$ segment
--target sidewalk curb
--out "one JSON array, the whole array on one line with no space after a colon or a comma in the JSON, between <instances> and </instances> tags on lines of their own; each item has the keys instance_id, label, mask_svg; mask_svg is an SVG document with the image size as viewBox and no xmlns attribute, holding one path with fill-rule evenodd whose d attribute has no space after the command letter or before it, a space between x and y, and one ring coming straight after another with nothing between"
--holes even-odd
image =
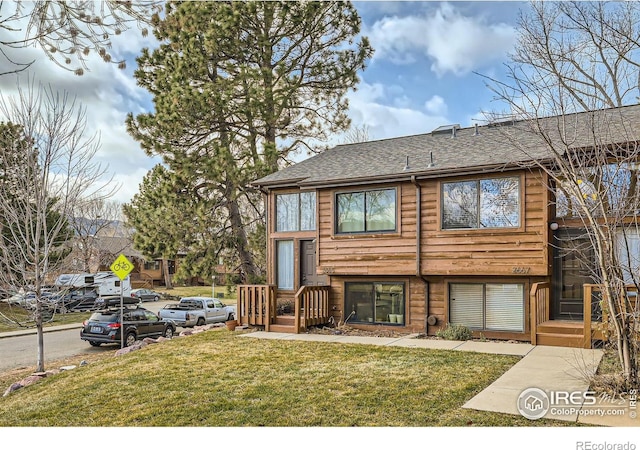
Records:
<instances>
[{"instance_id":1,"label":"sidewalk curb","mask_svg":"<svg viewBox=\"0 0 640 450\"><path fill-rule=\"evenodd\" d=\"M23 329L14 331L0 333L0 339L14 337L32 335L36 334L37 330L34 328L27 329ZM76 329L80 330L82 323L76 323L72 324L68 324L43 328L43 332L45 333L61 331Z\"/></svg>"}]
</instances>

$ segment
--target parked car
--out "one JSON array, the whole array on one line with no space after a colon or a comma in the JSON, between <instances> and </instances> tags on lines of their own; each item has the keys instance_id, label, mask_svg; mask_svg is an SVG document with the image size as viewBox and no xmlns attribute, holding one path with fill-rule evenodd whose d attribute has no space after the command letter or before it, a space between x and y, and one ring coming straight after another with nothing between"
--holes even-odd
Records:
<instances>
[{"instance_id":1,"label":"parked car","mask_svg":"<svg viewBox=\"0 0 640 450\"><path fill-rule=\"evenodd\" d=\"M101 309L111 307L120 306L120 296L100 296L95 299L94 305L94 309ZM122 301L123 305L135 305L141 303L140 299L126 296L123 296Z\"/></svg>"},{"instance_id":2,"label":"parked car","mask_svg":"<svg viewBox=\"0 0 640 450\"><path fill-rule=\"evenodd\" d=\"M160 293L148 289L142 288L132 289L130 295L131 297L141 299L139 300L143 302L148 301L152 301L156 302L160 299L161 295Z\"/></svg>"},{"instance_id":3,"label":"parked car","mask_svg":"<svg viewBox=\"0 0 640 450\"><path fill-rule=\"evenodd\" d=\"M220 300L209 297L183 297L178 304L170 304L159 310L159 317L166 319L171 320L179 326L188 327L199 326L208 323L223 322L234 319L236 314L236 306L225 306Z\"/></svg>"},{"instance_id":4,"label":"parked car","mask_svg":"<svg viewBox=\"0 0 640 450\"><path fill-rule=\"evenodd\" d=\"M97 297L97 293L94 291L83 292L78 290L72 290L74 291L66 292L62 291L61 293L49 299L49 301L57 313L79 312L90 311L96 309L95 304Z\"/></svg>"},{"instance_id":5,"label":"parked car","mask_svg":"<svg viewBox=\"0 0 640 450\"><path fill-rule=\"evenodd\" d=\"M121 333L124 325L124 346L130 346L138 340L148 337L155 338L161 336L168 338L172 338L176 330L175 324L171 321L162 319L153 312L139 306L134 308L123 309L124 322L120 318L120 308L108 308L94 312L89 319L84 322L80 334L81 339L87 341L93 346L99 346L103 344L121 344Z\"/></svg>"}]
</instances>

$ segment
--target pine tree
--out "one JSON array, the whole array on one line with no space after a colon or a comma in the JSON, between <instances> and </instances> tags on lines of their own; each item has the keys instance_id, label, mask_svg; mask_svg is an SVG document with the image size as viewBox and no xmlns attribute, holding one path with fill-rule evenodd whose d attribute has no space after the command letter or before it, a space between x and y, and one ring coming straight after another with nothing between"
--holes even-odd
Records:
<instances>
[{"instance_id":1,"label":"pine tree","mask_svg":"<svg viewBox=\"0 0 640 450\"><path fill-rule=\"evenodd\" d=\"M295 155L305 151L318 151L332 134L348 128L346 92L358 85L358 72L373 53L366 38L359 38L360 20L354 7L348 2L266 2L168 2L164 19L154 21L154 32L162 45L151 53L146 48L138 59L139 68L135 73L138 83L154 94L154 112L127 118L128 130L149 155L161 155L174 184L174 190L188 197L194 210L187 213L196 218L192 232L202 236L190 238L189 243L206 241L213 254L232 254L240 270L249 281L259 278L261 271L255 255L264 250L252 248L251 242L265 241L256 234L264 233L262 195L250 186L251 181L278 170ZM213 258L203 258L194 251L186 261L203 276L211 275Z\"/></svg>"}]
</instances>

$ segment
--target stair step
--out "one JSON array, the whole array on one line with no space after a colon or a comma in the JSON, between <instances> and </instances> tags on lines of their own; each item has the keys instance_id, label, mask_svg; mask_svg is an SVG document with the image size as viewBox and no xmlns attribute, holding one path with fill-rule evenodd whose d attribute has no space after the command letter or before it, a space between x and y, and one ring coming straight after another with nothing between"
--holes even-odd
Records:
<instances>
[{"instance_id":1,"label":"stair step","mask_svg":"<svg viewBox=\"0 0 640 450\"><path fill-rule=\"evenodd\" d=\"M293 316L277 316L274 323L278 325L283 325L294 326L295 324L295 317Z\"/></svg>"},{"instance_id":2,"label":"stair step","mask_svg":"<svg viewBox=\"0 0 640 450\"><path fill-rule=\"evenodd\" d=\"M287 325L273 324L269 326L269 331L272 332L291 333L295 333L295 326L293 325Z\"/></svg>"},{"instance_id":3,"label":"stair step","mask_svg":"<svg viewBox=\"0 0 640 450\"><path fill-rule=\"evenodd\" d=\"M538 345L557 346L565 347L582 348L584 344L584 340L582 335L569 334L555 333L538 332L536 335L537 343Z\"/></svg>"},{"instance_id":4,"label":"stair step","mask_svg":"<svg viewBox=\"0 0 640 450\"><path fill-rule=\"evenodd\" d=\"M541 333L559 334L578 335L582 335L584 330L582 322L569 322L553 321L549 321L538 325L537 331Z\"/></svg>"}]
</instances>

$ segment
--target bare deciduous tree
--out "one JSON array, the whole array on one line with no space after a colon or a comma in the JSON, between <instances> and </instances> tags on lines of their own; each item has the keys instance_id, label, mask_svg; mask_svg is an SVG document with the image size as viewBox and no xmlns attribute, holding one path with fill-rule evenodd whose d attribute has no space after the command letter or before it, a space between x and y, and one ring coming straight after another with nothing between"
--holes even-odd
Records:
<instances>
[{"instance_id":1,"label":"bare deciduous tree","mask_svg":"<svg viewBox=\"0 0 640 450\"><path fill-rule=\"evenodd\" d=\"M363 124L359 126L353 125L345 132L343 141L345 144L366 142L372 140L372 138L369 125Z\"/></svg>"},{"instance_id":2,"label":"bare deciduous tree","mask_svg":"<svg viewBox=\"0 0 640 450\"><path fill-rule=\"evenodd\" d=\"M113 228L115 222L121 220L121 206L118 202L106 201L102 196L98 198L89 198L80 200L74 205L72 217L69 218L70 225L74 232L74 248L76 255L80 256L82 267L78 267L77 269L84 272L90 272L91 261L98 255L99 249L95 239L100 235L107 232Z\"/></svg>"},{"instance_id":3,"label":"bare deciduous tree","mask_svg":"<svg viewBox=\"0 0 640 450\"><path fill-rule=\"evenodd\" d=\"M85 111L72 97L32 83L25 88L19 85L16 97L1 97L0 110L4 121L20 129L19 149L24 150L17 155L17 165L4 168L4 173L11 174L9 182L0 183L0 226L2 239L0 243L0 282L4 288L16 292L32 291L35 295L34 319L38 340L37 370L44 371L43 314L46 304L42 288L52 281L51 276L63 259L67 242L71 235L68 221L77 205L86 198L106 198L113 193L105 189L109 182L99 183L106 170L95 162L94 157L99 147L98 136L85 136ZM6 145L2 153L11 153L12 148ZM13 318L18 325L22 322Z\"/></svg>"},{"instance_id":4,"label":"bare deciduous tree","mask_svg":"<svg viewBox=\"0 0 640 450\"><path fill-rule=\"evenodd\" d=\"M520 37L508 68L510 82L500 82L491 78L488 85L509 109L508 117L525 120L513 127L503 126L504 134L514 147L547 176L558 221L568 227L573 226L580 230L582 240L591 244L572 248L581 260L590 262L591 279L602 287L602 310L608 314L610 331L618 353L622 373L628 388L638 386L639 302L627 291L640 288L640 229L640 194L638 190L640 154L640 127L635 109L617 107L637 103L637 93L640 85L640 5L636 2L614 3L588 2L532 2L529 12L520 17ZM533 151L544 147L545 152Z\"/></svg>"},{"instance_id":5,"label":"bare deciduous tree","mask_svg":"<svg viewBox=\"0 0 640 450\"><path fill-rule=\"evenodd\" d=\"M0 54L14 69L0 73L0 75L22 71L31 65L34 61L19 61L12 58L7 51L8 48L18 48L30 45L39 45L47 56L58 65L81 76L87 68L87 57L92 53L97 53L103 61L117 64L119 68L125 68L125 61L113 60L111 49L111 39L129 29L134 22L140 27L144 37L149 33L144 25L150 23L154 15L161 11L161 2L153 0L133 1L9 1L0 0L0 31L4 31L0 37Z\"/></svg>"}]
</instances>

